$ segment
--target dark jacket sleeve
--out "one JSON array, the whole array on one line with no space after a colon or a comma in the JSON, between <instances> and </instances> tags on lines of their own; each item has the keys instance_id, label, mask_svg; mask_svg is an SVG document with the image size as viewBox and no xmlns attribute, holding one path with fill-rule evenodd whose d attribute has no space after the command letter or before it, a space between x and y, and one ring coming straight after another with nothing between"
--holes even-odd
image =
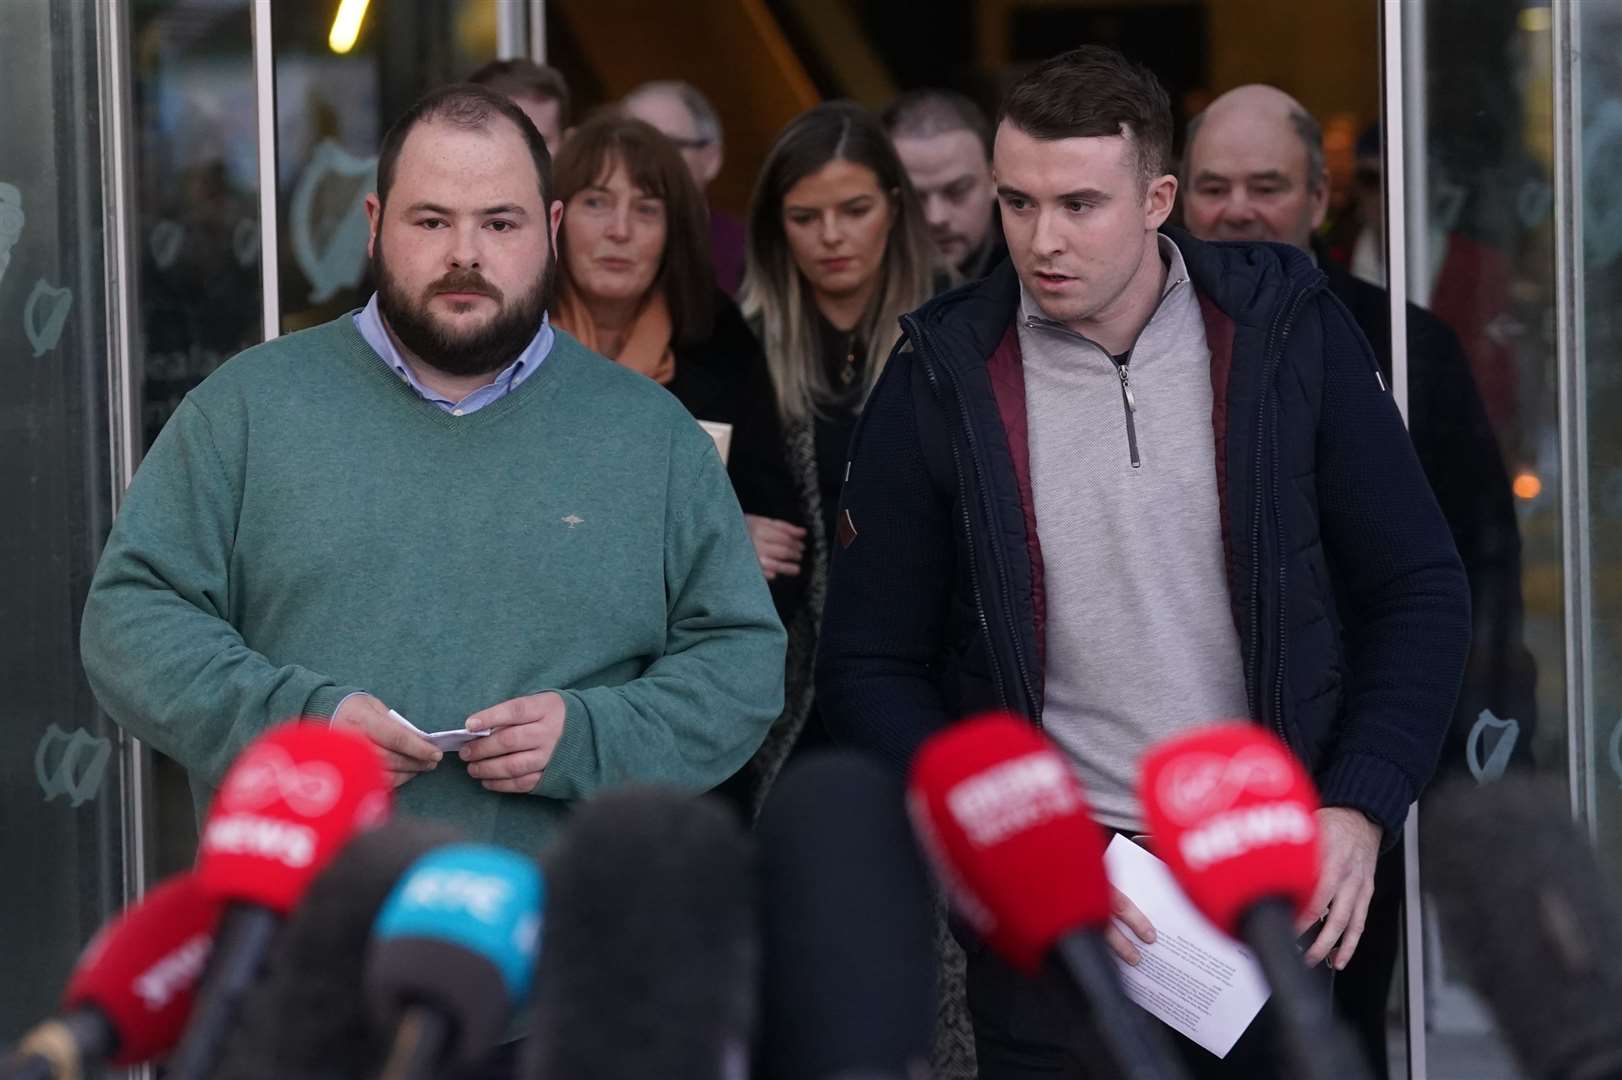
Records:
<instances>
[{"instance_id":1,"label":"dark jacket sleeve","mask_svg":"<svg viewBox=\"0 0 1622 1080\"><path fill-rule=\"evenodd\" d=\"M955 548L949 499L937 490L925 465L915 410L938 407L933 399L917 400L911 351L898 351L890 360L865 409L852 443L850 465L840 504L850 527L841 529L849 544L835 540L818 654L817 689L819 711L834 738L876 753L903 773L919 745L949 721L936 674L954 576Z\"/></svg>"},{"instance_id":2,"label":"dark jacket sleeve","mask_svg":"<svg viewBox=\"0 0 1622 1080\"><path fill-rule=\"evenodd\" d=\"M1470 595L1459 555L1391 397L1382 389L1368 345L1340 301L1326 294L1316 307L1323 321L1324 387L1317 443L1317 488L1322 536L1344 606L1342 614L1348 665L1344 725L1328 765L1318 776L1324 804L1360 809L1385 827L1389 839L1399 830L1410 804L1430 778L1453 711L1470 642Z\"/></svg>"},{"instance_id":3,"label":"dark jacket sleeve","mask_svg":"<svg viewBox=\"0 0 1622 1080\"><path fill-rule=\"evenodd\" d=\"M736 378L733 443L728 469L743 512L804 525L804 513L795 479L788 464L786 445L764 352L735 305L722 297L716 319L715 337L718 349L725 354Z\"/></svg>"},{"instance_id":4,"label":"dark jacket sleeve","mask_svg":"<svg viewBox=\"0 0 1622 1080\"><path fill-rule=\"evenodd\" d=\"M730 422L734 427L727 467L742 513L805 525L807 517L798 484L788 462L788 452L765 355L758 339L731 299L717 291L715 320L711 335L702 343L677 349L678 379L671 389L692 409L706 414L696 418ZM799 576L780 576L769 583L779 617L786 623L804 599L809 568L804 566ZM697 392L705 401L694 400L690 374L682 369L700 368L700 381L710 389Z\"/></svg>"}]
</instances>

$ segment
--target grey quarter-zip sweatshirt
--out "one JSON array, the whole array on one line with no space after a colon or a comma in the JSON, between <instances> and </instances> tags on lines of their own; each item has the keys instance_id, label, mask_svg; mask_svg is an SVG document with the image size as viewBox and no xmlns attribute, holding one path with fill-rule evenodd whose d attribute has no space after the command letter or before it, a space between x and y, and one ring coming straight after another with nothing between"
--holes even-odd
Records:
<instances>
[{"instance_id":1,"label":"grey quarter-zip sweatshirt","mask_svg":"<svg viewBox=\"0 0 1622 1080\"><path fill-rule=\"evenodd\" d=\"M1044 563L1046 618L1044 727L1073 759L1098 821L1112 828L1141 832L1143 822L1136 790L1142 754L1156 742L1205 723L1248 715L1240 644L1228 597L1216 477L1210 357L1201 311L1176 244L1161 235L1158 246L1168 272L1160 305L1128 354L1114 358L1098 344L1042 316L1034 299L1022 290L1017 332L1023 360L1034 510Z\"/></svg>"}]
</instances>

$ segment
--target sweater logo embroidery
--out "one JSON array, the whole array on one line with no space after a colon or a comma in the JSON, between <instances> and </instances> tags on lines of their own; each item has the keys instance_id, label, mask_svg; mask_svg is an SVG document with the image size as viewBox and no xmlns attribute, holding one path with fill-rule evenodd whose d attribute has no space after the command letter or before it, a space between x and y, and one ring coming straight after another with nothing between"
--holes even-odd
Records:
<instances>
[{"instance_id":1,"label":"sweater logo embroidery","mask_svg":"<svg viewBox=\"0 0 1622 1080\"><path fill-rule=\"evenodd\" d=\"M575 514L571 514L562 518L561 521L569 526L571 531L577 526L585 523L584 519Z\"/></svg>"}]
</instances>

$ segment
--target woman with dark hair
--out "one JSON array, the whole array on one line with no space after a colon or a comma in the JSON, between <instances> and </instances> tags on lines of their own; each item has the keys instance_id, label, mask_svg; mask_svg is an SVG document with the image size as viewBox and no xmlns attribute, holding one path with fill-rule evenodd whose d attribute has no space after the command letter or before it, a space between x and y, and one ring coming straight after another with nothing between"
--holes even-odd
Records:
<instances>
[{"instance_id":1,"label":"woman with dark hair","mask_svg":"<svg viewBox=\"0 0 1622 1080\"><path fill-rule=\"evenodd\" d=\"M750 213L746 269L739 302L764 346L795 475L810 528L805 600L790 620L785 713L752 764L759 790L764 791L812 717L811 670L847 449L859 412L899 334L899 316L921 305L932 294L933 250L919 202L878 118L851 102L832 102L815 107L793 120L771 148L754 191ZM806 742L821 740L820 724L813 721ZM781 538L767 534L768 546Z\"/></svg>"},{"instance_id":2,"label":"woman with dark hair","mask_svg":"<svg viewBox=\"0 0 1622 1080\"><path fill-rule=\"evenodd\" d=\"M762 565L783 613L798 597L799 552L805 535L798 488L786 464L783 439L764 358L759 345L732 302L716 286L710 260L705 206L677 149L651 125L617 114L604 112L575 129L554 162L554 190L565 207L558 240L559 287L551 321L595 351L660 382L678 398L715 439L727 467Z\"/></svg>"}]
</instances>

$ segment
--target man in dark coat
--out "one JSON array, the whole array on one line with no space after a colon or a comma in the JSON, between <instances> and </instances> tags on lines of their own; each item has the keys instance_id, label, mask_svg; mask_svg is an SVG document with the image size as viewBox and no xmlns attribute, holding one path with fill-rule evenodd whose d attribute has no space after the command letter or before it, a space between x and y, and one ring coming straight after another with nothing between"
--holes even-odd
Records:
<instances>
[{"instance_id":1,"label":"man in dark coat","mask_svg":"<svg viewBox=\"0 0 1622 1080\"><path fill-rule=\"evenodd\" d=\"M1508 475L1458 337L1441 320L1413 304L1407 307L1409 424L1414 446L1458 549L1470 583L1475 634L1466 677L1442 758L1442 769L1462 769L1468 764L1468 737L1484 710L1516 727L1512 739L1497 731L1504 752L1495 772L1513 756L1525 758L1535 714L1532 662L1523 644L1520 540ZM1274 86L1250 85L1223 94L1188 125L1182 196L1185 223L1193 234L1207 241L1278 241L1310 252L1327 207L1329 186L1320 125L1298 102ZM1377 1076L1387 1075L1385 1007L1399 946L1402 861L1400 847L1382 856L1361 950L1335 983L1336 1000L1357 1029ZM1385 378L1392 376L1389 294L1327 259L1319 260L1331 292L1344 303L1371 344ZM1489 771L1478 746L1474 769Z\"/></svg>"},{"instance_id":2,"label":"man in dark coat","mask_svg":"<svg viewBox=\"0 0 1622 1080\"><path fill-rule=\"evenodd\" d=\"M1042 64L1010 91L996 133L993 173L1011 262L913 313L854 437L821 640L818 693L829 728L904 768L925 738L968 713L1005 707L1041 725L1074 762L1099 821L1118 832L1141 832L1137 761L1154 742L1211 721L1246 715L1283 739L1315 776L1320 795L1321 882L1304 929L1320 917L1304 960L1343 968L1357 950L1381 843L1390 844L1435 767L1469 646L1469 589L1449 532L1363 336L1305 253L1277 244L1210 245L1162 226L1175 201L1169 100L1153 74L1105 48L1085 47ZM982 1077L1087 1076L1097 1062L1060 988L1019 977L971 942L968 983ZM1225 1062L1190 1051L1198 1076L1257 1075L1245 1038ZM1152 929L1127 898L1115 896L1116 915L1144 941ZM1137 945L1118 932L1111 944L1130 963Z\"/></svg>"}]
</instances>

